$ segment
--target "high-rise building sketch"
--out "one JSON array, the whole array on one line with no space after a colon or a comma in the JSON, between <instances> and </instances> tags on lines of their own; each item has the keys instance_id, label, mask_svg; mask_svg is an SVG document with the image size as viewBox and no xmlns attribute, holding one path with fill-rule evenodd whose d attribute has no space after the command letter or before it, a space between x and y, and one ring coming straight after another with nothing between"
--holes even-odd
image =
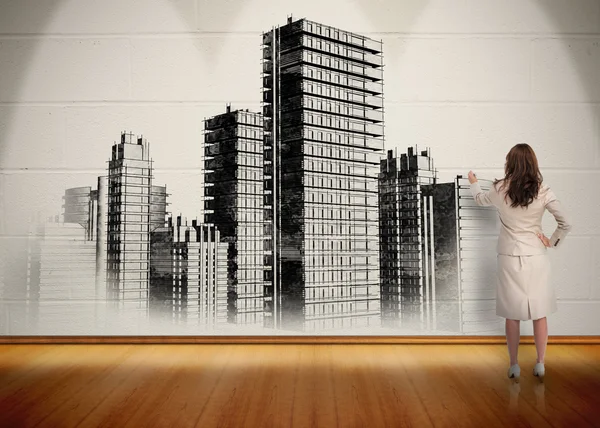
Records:
<instances>
[{"instance_id":1,"label":"high-rise building sketch","mask_svg":"<svg viewBox=\"0 0 600 428\"><path fill-rule=\"evenodd\" d=\"M166 218L166 202L166 189L152 186L152 162L149 156L149 145L141 138L135 139L132 133L122 133L120 143L113 145L111 158L109 162L107 195L108 199L107 222L107 275L106 280L108 300L119 303L120 309L147 311L149 298L150 262L150 233L153 228L163 225Z\"/></svg>"},{"instance_id":2,"label":"high-rise building sketch","mask_svg":"<svg viewBox=\"0 0 600 428\"><path fill-rule=\"evenodd\" d=\"M263 33L263 112L265 116L265 180L268 265L267 310L277 328L308 330L342 328L380 324L377 178L379 156L383 149L383 71L382 42L304 19L293 22L290 17L287 24Z\"/></svg>"},{"instance_id":3,"label":"high-rise building sketch","mask_svg":"<svg viewBox=\"0 0 600 428\"><path fill-rule=\"evenodd\" d=\"M263 119L261 114L245 110L232 111L228 105L227 112L205 120L205 223L215 224L220 234L220 239L228 244L227 276L228 280L228 319L230 323L262 325L264 310L264 194L263 157Z\"/></svg>"},{"instance_id":4,"label":"high-rise building sketch","mask_svg":"<svg viewBox=\"0 0 600 428\"><path fill-rule=\"evenodd\" d=\"M398 158L391 150L387 152L387 157L380 162L379 186L380 219L381 271L382 320L385 327L413 327L422 328L426 327L425 308L425 294L428 290L424 273L425 263L429 262L425 255L425 239L429 239L426 230L427 226L423 217L422 196L422 187L434 183L436 179L433 161L428 150L418 153L411 147Z\"/></svg>"}]
</instances>

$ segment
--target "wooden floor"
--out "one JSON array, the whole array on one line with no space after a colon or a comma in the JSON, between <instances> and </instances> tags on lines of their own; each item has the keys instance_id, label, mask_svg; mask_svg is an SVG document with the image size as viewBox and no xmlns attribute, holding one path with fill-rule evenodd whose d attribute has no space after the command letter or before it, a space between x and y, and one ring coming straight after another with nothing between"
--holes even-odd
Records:
<instances>
[{"instance_id":1,"label":"wooden floor","mask_svg":"<svg viewBox=\"0 0 600 428\"><path fill-rule=\"evenodd\" d=\"M405 427L447 426L451 427L540 426L571 427L600 426L600 345L549 345L546 364L547 379L541 384L531 373L536 353L532 345L522 346L520 352L522 375L521 384L513 384L506 378L507 358L505 347L500 345L0 345L0 427L64 427L77 426L152 427Z\"/></svg>"}]
</instances>

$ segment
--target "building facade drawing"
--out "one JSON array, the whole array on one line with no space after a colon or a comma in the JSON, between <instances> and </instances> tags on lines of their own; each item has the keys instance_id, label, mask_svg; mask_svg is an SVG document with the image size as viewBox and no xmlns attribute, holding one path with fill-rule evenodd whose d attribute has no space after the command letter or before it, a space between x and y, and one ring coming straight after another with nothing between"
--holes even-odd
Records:
<instances>
[{"instance_id":1,"label":"building facade drawing","mask_svg":"<svg viewBox=\"0 0 600 428\"><path fill-rule=\"evenodd\" d=\"M149 156L149 145L141 138L136 138L130 133L122 133L120 143L114 144L108 170L107 202L107 219L106 232L107 238L106 277L107 299L118 304L121 309L147 311L149 299L150 261L150 233L152 229L163 225L166 218L166 189L152 185L152 162Z\"/></svg>"},{"instance_id":2,"label":"building facade drawing","mask_svg":"<svg viewBox=\"0 0 600 428\"><path fill-rule=\"evenodd\" d=\"M151 232L150 307L150 313L156 318L169 319L177 324L195 325L209 328L218 326L227 322L227 257L228 243L220 241L220 235L215 225L200 224L194 219L190 226L182 216L177 216L174 223L170 216L166 225L158 228Z\"/></svg>"},{"instance_id":3,"label":"building facade drawing","mask_svg":"<svg viewBox=\"0 0 600 428\"><path fill-rule=\"evenodd\" d=\"M179 216L173 235L174 241L174 263L173 312L175 321L209 327L214 327L227 322L227 277L228 243L220 242L220 234L214 225L198 224L195 219L190 226L182 222Z\"/></svg>"},{"instance_id":4,"label":"building facade drawing","mask_svg":"<svg viewBox=\"0 0 600 428\"><path fill-rule=\"evenodd\" d=\"M220 233L220 239L228 244L227 276L228 280L228 319L230 323L262 325L264 310L264 266L265 262L264 239L264 193L263 160L263 119L261 114L244 110L231 111L229 105L226 112L205 120L205 223L214 224Z\"/></svg>"},{"instance_id":5,"label":"building facade drawing","mask_svg":"<svg viewBox=\"0 0 600 428\"><path fill-rule=\"evenodd\" d=\"M499 224L498 215L494 207L483 207L476 204L471 194L468 178L457 176L455 183L457 205L458 259L459 302L460 308L459 315L460 333L469 334L495 334L502 329L502 319L496 316L495 312L496 262L496 243L499 231ZM482 190L487 191L493 186L493 181L478 179Z\"/></svg>"},{"instance_id":6,"label":"building facade drawing","mask_svg":"<svg viewBox=\"0 0 600 428\"><path fill-rule=\"evenodd\" d=\"M287 24L263 33L263 113L265 117L265 206L267 266L266 308L274 327L287 329L314 330L374 325L380 317L377 179L377 167L383 147L382 42L303 19L293 22L290 17Z\"/></svg>"},{"instance_id":7,"label":"building facade drawing","mask_svg":"<svg viewBox=\"0 0 600 428\"><path fill-rule=\"evenodd\" d=\"M428 150L419 153L411 147L398 158L391 150L387 152L387 157L380 162L379 186L380 220L381 282L382 317L383 325L387 327L401 327L405 326L422 328L426 327L425 307L427 288L425 273L427 260L426 256L426 241L429 237L422 207L423 187L435 183L436 175L432 159Z\"/></svg>"},{"instance_id":8,"label":"building facade drawing","mask_svg":"<svg viewBox=\"0 0 600 428\"><path fill-rule=\"evenodd\" d=\"M460 332L460 306L458 302L459 297L458 230L456 187L455 181L448 183L438 183L422 186L421 202L423 230L423 288L425 329L444 332Z\"/></svg>"}]
</instances>

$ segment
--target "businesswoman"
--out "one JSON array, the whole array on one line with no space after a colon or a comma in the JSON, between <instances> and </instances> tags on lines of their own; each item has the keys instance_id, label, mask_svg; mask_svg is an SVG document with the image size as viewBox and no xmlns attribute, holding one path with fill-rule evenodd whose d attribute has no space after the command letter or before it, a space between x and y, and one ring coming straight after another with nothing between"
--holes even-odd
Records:
<instances>
[{"instance_id":1,"label":"businesswoman","mask_svg":"<svg viewBox=\"0 0 600 428\"><path fill-rule=\"evenodd\" d=\"M505 328L510 361L508 376L518 381L521 373L517 358L520 336L520 320L533 320L534 337L537 353L537 360L532 373L542 380L545 374L544 360L548 335L547 316L557 310L555 293L551 283L551 267L546 248L558 248L571 228L570 224L561 204L552 190L543 183L536 156L532 148L526 144L517 144L507 153L504 178L495 181L489 191L482 191L474 173L469 171L470 190L477 204L483 206L494 206L498 211L501 227L497 245L497 269L496 314L506 319ZM543 234L541 222L546 209L556 218L557 227L549 239Z\"/></svg>"}]
</instances>

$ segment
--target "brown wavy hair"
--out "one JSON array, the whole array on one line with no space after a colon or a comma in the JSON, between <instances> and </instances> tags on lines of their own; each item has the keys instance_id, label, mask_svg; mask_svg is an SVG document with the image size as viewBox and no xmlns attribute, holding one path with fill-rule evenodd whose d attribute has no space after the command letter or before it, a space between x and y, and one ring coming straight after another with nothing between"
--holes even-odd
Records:
<instances>
[{"instance_id":1,"label":"brown wavy hair","mask_svg":"<svg viewBox=\"0 0 600 428\"><path fill-rule=\"evenodd\" d=\"M510 198L512 207L528 207L538 195L543 179L542 175L539 169L536 154L528 144L522 143L514 146L509 152L506 157L505 170L505 177L500 180L495 180L494 185L502 181L501 188L508 186L506 193L505 198Z\"/></svg>"}]
</instances>

